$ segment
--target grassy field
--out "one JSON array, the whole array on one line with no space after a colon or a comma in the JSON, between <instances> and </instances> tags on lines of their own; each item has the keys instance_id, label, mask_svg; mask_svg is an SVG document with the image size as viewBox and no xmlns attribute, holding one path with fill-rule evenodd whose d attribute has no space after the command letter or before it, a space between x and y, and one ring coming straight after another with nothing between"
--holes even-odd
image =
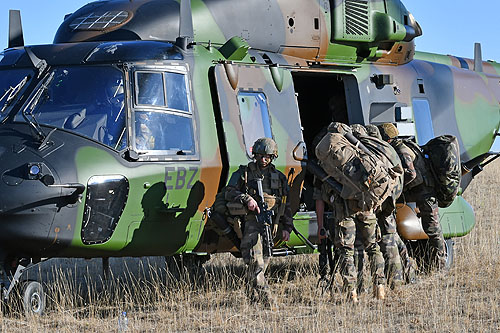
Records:
<instances>
[{"instance_id":1,"label":"grassy field","mask_svg":"<svg viewBox=\"0 0 500 333\"><path fill-rule=\"evenodd\" d=\"M133 263L131 269L140 271L129 274L127 267L104 288L98 274L77 271L69 266L52 266L48 291L50 304L46 314L40 318L26 318L18 313L0 317L1 332L20 331L99 332L118 331L117 317L122 310L128 312L128 331L207 331L326 332L410 332L417 331L440 332L484 332L500 330L500 234L496 225L500 220L500 200L497 193L500 176L500 160L479 175L464 195L475 209L477 224L469 235L455 240L455 264L448 273L419 277L419 282L388 293L386 302L374 301L369 293L361 295L359 304L355 306L343 302L339 294L321 294L317 287L317 255L303 255L294 257L272 259L269 281L279 304L278 311L271 311L249 303L244 295L243 284L244 263L228 255L214 256L204 267L204 272L196 282L170 277L161 261L140 260ZM84 277L85 283L79 283L78 273Z\"/></svg>"}]
</instances>

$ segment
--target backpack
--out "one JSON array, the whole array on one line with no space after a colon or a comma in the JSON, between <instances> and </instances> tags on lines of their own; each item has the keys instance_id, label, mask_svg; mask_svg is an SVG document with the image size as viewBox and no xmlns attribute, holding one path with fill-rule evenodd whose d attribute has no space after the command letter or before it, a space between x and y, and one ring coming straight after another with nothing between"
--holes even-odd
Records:
<instances>
[{"instance_id":1,"label":"backpack","mask_svg":"<svg viewBox=\"0 0 500 333\"><path fill-rule=\"evenodd\" d=\"M388 170L392 180L394 183L391 195L394 207L395 207L395 202L402 193L403 189L404 175L404 170L399 156L394 148L389 143L375 137L367 136L362 136L358 139L365 147L377 156L385 165L389 167Z\"/></svg>"},{"instance_id":2,"label":"backpack","mask_svg":"<svg viewBox=\"0 0 500 333\"><path fill-rule=\"evenodd\" d=\"M348 206L355 212L373 210L378 208L392 192L394 186L392 180L388 167L379 159L373 154L368 154L358 147L350 143L342 134L336 133L327 133L316 147L316 155L322 167L330 176L343 185L340 195L343 199L350 200L357 204Z\"/></svg>"},{"instance_id":3,"label":"backpack","mask_svg":"<svg viewBox=\"0 0 500 333\"><path fill-rule=\"evenodd\" d=\"M422 148L424 155L428 162L436 183L436 195L439 207L444 208L450 206L458 192L461 179L461 167L458 140L454 135L442 135L428 141Z\"/></svg>"},{"instance_id":4,"label":"backpack","mask_svg":"<svg viewBox=\"0 0 500 333\"><path fill-rule=\"evenodd\" d=\"M406 191L418 186L424 183L429 186L433 186L434 185L431 178L430 180L427 176L430 172L428 164L425 158L421 147L417 143L410 139L395 139L391 144L399 154L405 149L409 149L414 155L413 165L415 169L416 174L416 178L408 184L405 184L404 190Z\"/></svg>"}]
</instances>

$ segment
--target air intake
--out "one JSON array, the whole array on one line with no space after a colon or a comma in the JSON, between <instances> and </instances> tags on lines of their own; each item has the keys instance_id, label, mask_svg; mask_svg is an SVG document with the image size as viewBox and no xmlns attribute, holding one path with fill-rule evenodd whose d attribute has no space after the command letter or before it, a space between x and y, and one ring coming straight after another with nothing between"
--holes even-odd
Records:
<instances>
[{"instance_id":1,"label":"air intake","mask_svg":"<svg viewBox=\"0 0 500 333\"><path fill-rule=\"evenodd\" d=\"M345 0L345 34L353 36L360 36L367 37L369 31L368 0Z\"/></svg>"}]
</instances>

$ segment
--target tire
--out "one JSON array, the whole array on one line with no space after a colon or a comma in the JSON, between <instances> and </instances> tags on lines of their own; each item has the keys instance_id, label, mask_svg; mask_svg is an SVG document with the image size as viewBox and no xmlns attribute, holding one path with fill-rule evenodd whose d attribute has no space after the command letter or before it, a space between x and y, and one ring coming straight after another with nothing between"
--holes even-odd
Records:
<instances>
[{"instance_id":1,"label":"tire","mask_svg":"<svg viewBox=\"0 0 500 333\"><path fill-rule=\"evenodd\" d=\"M39 282L35 281L27 281L23 283L22 292L22 303L24 311L27 316L32 315L40 316L44 313L46 306L46 295L44 290L42 286Z\"/></svg>"}]
</instances>

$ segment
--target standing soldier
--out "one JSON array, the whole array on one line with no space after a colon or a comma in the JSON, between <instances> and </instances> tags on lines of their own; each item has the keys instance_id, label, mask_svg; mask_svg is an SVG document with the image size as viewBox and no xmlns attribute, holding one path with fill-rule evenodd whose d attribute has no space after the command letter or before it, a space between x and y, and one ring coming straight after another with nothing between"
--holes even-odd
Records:
<instances>
[{"instance_id":1,"label":"standing soldier","mask_svg":"<svg viewBox=\"0 0 500 333\"><path fill-rule=\"evenodd\" d=\"M267 306L273 306L274 302L264 275L268 265L271 254L266 248L268 244L263 244L267 239L264 223L259 222L258 215L264 213L258 203L263 200L267 205L268 211L272 212L272 234L275 235L278 229L278 223L281 223L282 241L288 241L293 225L291 210L286 199L289 191L286 176L275 168L272 162L278 155L278 146L271 138L260 138L253 143L252 152L255 160L245 166L241 166L237 171L233 173L227 186L222 190L225 194L225 200L230 203L238 203L243 205L247 212L243 219L243 233L241 243L241 252L244 262L248 265L247 276L247 292L251 301L260 301ZM264 199L259 196L259 182L262 188Z\"/></svg>"},{"instance_id":2,"label":"standing soldier","mask_svg":"<svg viewBox=\"0 0 500 333\"><path fill-rule=\"evenodd\" d=\"M324 183L321 186L321 192L322 200L316 195L317 212L320 217L324 209L324 201L334 208L333 209L335 215L334 242L335 246L339 249L341 274L343 279L344 289L347 293L348 299L354 303L358 303L357 291L356 288L357 274L354 259L354 246L356 234L356 230L359 229L361 240L369 257L374 288L374 297L378 299L385 299L385 293L384 259L376 240L376 218L373 210L361 211L354 211L352 207L356 207L358 203L352 200L342 199L339 194L333 191ZM343 134L352 132L348 125L333 122L328 128L329 133L338 133ZM322 145L323 139L316 148L316 155L318 155L318 148Z\"/></svg>"},{"instance_id":3,"label":"standing soldier","mask_svg":"<svg viewBox=\"0 0 500 333\"><path fill-rule=\"evenodd\" d=\"M403 186L402 167L396 151L391 146L384 143L380 148L386 151L386 156L394 156L399 166L400 174L398 178L398 184L392 196L386 199L376 213L378 225L380 228L382 238L379 243L382 252L384 256L385 264L385 271L388 283L392 289L403 284L403 267L398 246L398 241L399 237L397 233L397 229L395 217L396 201L401 194ZM372 138L376 144L379 139L379 143L383 142L379 129L374 125L366 125L366 135ZM364 135L361 130L361 135Z\"/></svg>"},{"instance_id":4,"label":"standing soldier","mask_svg":"<svg viewBox=\"0 0 500 333\"><path fill-rule=\"evenodd\" d=\"M414 201L419 209L423 229L429 238L431 265L439 270L445 267L446 257L445 245L438 215L438 203L434 187L434 179L430 169L425 160L424 156L415 150L408 147L403 140L397 138L399 132L394 124L390 123L385 123L379 126L382 137L392 145L400 156L404 169L404 196L406 201Z\"/></svg>"}]
</instances>

